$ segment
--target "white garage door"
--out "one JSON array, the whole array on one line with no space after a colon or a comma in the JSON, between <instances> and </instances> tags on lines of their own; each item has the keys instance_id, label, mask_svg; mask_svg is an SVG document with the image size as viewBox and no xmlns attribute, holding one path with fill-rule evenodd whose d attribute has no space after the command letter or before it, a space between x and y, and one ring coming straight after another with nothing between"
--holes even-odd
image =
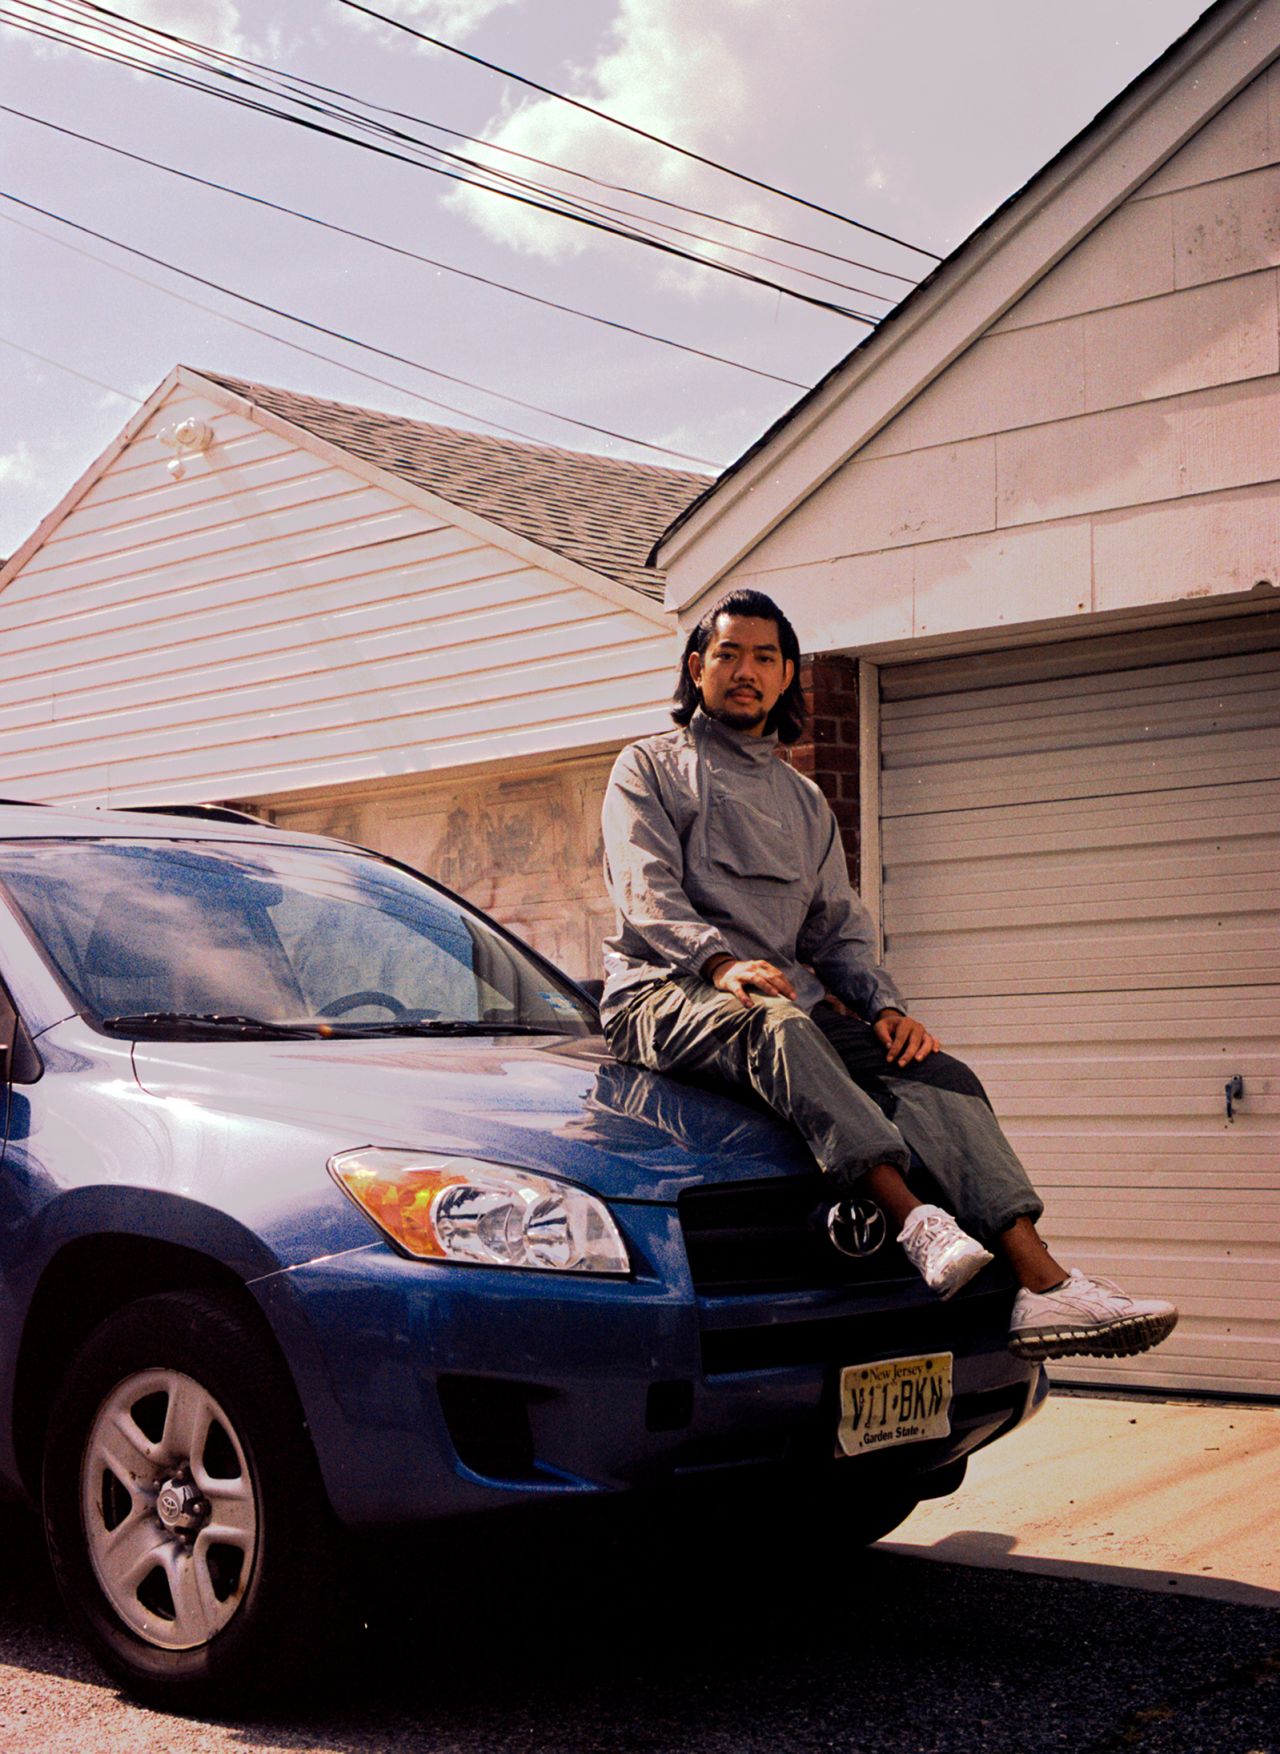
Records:
<instances>
[{"instance_id":1,"label":"white garage door","mask_svg":"<svg viewBox=\"0 0 1280 1754\"><path fill-rule=\"evenodd\" d=\"M1046 1201L1045 1234L1066 1262L1118 1278L1135 1291L1174 1297L1184 1314L1174 1337L1144 1358L1058 1365L1057 1380L1280 1396L1280 614L1270 613L1153 632L881 670L883 893L886 957L918 1014L979 1071ZM1225 1085L1239 1075L1244 1089L1228 1119Z\"/></svg>"}]
</instances>

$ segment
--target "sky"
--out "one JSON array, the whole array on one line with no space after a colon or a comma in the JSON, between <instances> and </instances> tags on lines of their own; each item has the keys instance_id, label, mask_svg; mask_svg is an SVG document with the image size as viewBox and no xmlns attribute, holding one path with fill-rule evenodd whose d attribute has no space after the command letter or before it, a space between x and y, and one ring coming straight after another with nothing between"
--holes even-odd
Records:
<instances>
[{"instance_id":1,"label":"sky","mask_svg":"<svg viewBox=\"0 0 1280 1754\"><path fill-rule=\"evenodd\" d=\"M709 472L728 464L869 331L853 318L475 189L420 168L33 37L4 18L91 31L83 0L0 0L0 105L381 240L391 251L192 183L0 110L0 190L253 299L402 357L396 362L297 326L0 199L0 555L13 552L178 362L454 426L493 424L542 441ZM715 222L488 153L488 161L701 234L668 240L849 309L881 315L1195 21L1206 0L851 0L368 0L378 11L836 214L834 219L751 186L330 0L105 0L117 13L515 151L715 216ZM458 268L721 357L713 360L518 298L450 271ZM486 149L399 121L392 124L480 160Z\"/></svg>"}]
</instances>

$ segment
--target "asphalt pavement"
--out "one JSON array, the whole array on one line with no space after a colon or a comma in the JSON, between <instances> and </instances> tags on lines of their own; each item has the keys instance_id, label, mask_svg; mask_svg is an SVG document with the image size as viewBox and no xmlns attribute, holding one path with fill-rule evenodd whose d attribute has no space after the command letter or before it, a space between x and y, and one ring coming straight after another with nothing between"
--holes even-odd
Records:
<instances>
[{"instance_id":1,"label":"asphalt pavement","mask_svg":"<svg viewBox=\"0 0 1280 1754\"><path fill-rule=\"evenodd\" d=\"M0 1750L8 1754L281 1754L298 1749L333 1754L775 1754L1042 1754L1280 1754L1280 1617L1266 1595L1240 1602L1144 1579L1136 1586L1063 1573L1063 1561L1041 1555L1035 1570L938 1558L946 1540L860 1551L842 1543L838 1520L751 1497L720 1514L590 1515L573 1522L512 1523L440 1550L407 1554L374 1602L370 1621L327 1691L247 1722L173 1719L133 1705L103 1676L66 1631L32 1522L16 1512L0 1513ZM1013 1498L992 1504L990 1483L979 1480L976 1527L1011 1554L1028 1535ZM1167 1471L1166 1451L1150 1437L1145 1448L1151 1489ZM1254 1503L1269 1519L1272 1550L1280 1504ZM1121 1476L1100 1455L1097 1489ZM1122 1403L1112 1422L1144 1417ZM963 1519L964 1491L947 1504ZM1047 1449L1059 1435L1043 1425Z\"/></svg>"}]
</instances>

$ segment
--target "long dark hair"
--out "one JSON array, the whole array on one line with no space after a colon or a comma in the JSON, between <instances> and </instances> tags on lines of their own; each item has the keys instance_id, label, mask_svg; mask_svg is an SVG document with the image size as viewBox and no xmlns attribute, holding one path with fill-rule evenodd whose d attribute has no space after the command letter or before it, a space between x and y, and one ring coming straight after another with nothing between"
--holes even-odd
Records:
<instances>
[{"instance_id":1,"label":"long dark hair","mask_svg":"<svg viewBox=\"0 0 1280 1754\"><path fill-rule=\"evenodd\" d=\"M717 620L722 616L741 616L772 620L777 627L782 658L791 662L793 669L791 681L771 711L765 725L766 732L776 732L781 743L792 744L799 740L806 726L807 712L800 684L800 651L798 639L789 619L772 599L760 591L742 588L734 590L719 600L690 631L681 660L670 715L678 726L687 726L701 702L701 695L689 672L688 660L692 653L704 654L714 635Z\"/></svg>"}]
</instances>

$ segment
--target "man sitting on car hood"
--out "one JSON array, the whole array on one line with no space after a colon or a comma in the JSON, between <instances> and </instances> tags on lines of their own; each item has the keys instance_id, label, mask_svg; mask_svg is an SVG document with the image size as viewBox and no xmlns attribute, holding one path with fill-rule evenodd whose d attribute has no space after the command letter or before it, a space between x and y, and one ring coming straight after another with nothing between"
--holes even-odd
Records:
<instances>
[{"instance_id":1,"label":"man sitting on car hood","mask_svg":"<svg viewBox=\"0 0 1280 1754\"><path fill-rule=\"evenodd\" d=\"M795 742L805 725L796 634L784 613L763 593L740 589L721 599L689 635L675 690L674 730L641 740L619 753L603 809L606 879L619 913L618 931L606 943L602 1024L614 1056L656 1071L707 1074L750 1087L802 1133L820 1167L844 1188L873 1199L895 1223L905 1255L939 1296L950 1297L1001 1252L1019 1281L1008 1344L1023 1357L1138 1353L1166 1338L1178 1319L1172 1303L1131 1298L1113 1284L1060 1266L1035 1229L1044 1207L999 1125L978 1078L913 1017L874 952L874 926L850 886L838 825L819 788L775 756L778 744ZM905 1178L913 1151L928 1169L947 1206L920 1201Z\"/></svg>"}]
</instances>

